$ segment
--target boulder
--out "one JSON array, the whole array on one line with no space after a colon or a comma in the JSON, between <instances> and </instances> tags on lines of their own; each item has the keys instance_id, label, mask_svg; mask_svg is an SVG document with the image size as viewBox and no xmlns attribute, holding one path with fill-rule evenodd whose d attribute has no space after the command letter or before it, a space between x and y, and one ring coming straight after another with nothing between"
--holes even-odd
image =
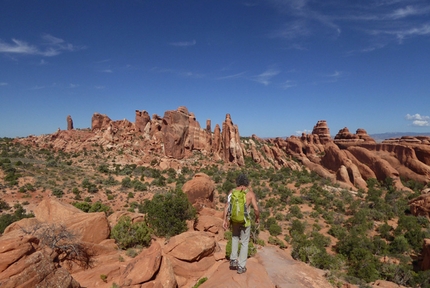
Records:
<instances>
[{"instance_id":1,"label":"boulder","mask_svg":"<svg viewBox=\"0 0 430 288\"><path fill-rule=\"evenodd\" d=\"M56 265L48 252L41 250L31 254L12 264L7 269L0 273L0 285L2 288L25 287L50 287L73 288L81 287L77 281L73 279L67 270Z\"/></svg>"},{"instance_id":2,"label":"boulder","mask_svg":"<svg viewBox=\"0 0 430 288\"><path fill-rule=\"evenodd\" d=\"M194 225L194 230L204 232L208 232L212 237L212 234L216 241L222 240L224 237L223 221L221 218L207 215L200 215L196 221Z\"/></svg>"},{"instance_id":3,"label":"boulder","mask_svg":"<svg viewBox=\"0 0 430 288\"><path fill-rule=\"evenodd\" d=\"M121 286L129 286L141 284L150 281L158 271L160 267L162 257L160 244L156 242L153 242L149 249L144 250L135 258L127 265L121 276Z\"/></svg>"},{"instance_id":4,"label":"boulder","mask_svg":"<svg viewBox=\"0 0 430 288\"><path fill-rule=\"evenodd\" d=\"M34 209L34 213L37 220L44 223L62 225L76 233L80 240L83 241L93 243L99 243L104 240L109 238L110 232L110 227L104 212L90 213L85 213L72 205L61 202L53 198L48 198L39 203L39 205Z\"/></svg>"},{"instance_id":5,"label":"boulder","mask_svg":"<svg viewBox=\"0 0 430 288\"><path fill-rule=\"evenodd\" d=\"M207 175L203 173L196 173L193 178L185 183L182 188L183 192L187 195L189 202L195 206L206 206L211 207L215 204L213 203L214 199L215 184L212 179Z\"/></svg>"},{"instance_id":6,"label":"boulder","mask_svg":"<svg viewBox=\"0 0 430 288\"><path fill-rule=\"evenodd\" d=\"M201 259L213 254L215 250L216 246L215 240L204 232L195 231L191 231L180 234L171 238L169 242L164 246L163 250L165 254L172 257L177 259L182 260L189 262L199 261Z\"/></svg>"}]
</instances>

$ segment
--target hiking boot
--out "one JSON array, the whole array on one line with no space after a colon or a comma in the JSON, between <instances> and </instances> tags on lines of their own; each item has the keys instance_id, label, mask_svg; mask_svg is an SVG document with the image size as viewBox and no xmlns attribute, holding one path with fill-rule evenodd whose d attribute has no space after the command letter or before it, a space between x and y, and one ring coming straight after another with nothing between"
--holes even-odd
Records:
<instances>
[{"instance_id":1,"label":"hiking boot","mask_svg":"<svg viewBox=\"0 0 430 288\"><path fill-rule=\"evenodd\" d=\"M238 261L236 260L230 260L230 270L237 270L238 268Z\"/></svg>"},{"instance_id":2,"label":"hiking boot","mask_svg":"<svg viewBox=\"0 0 430 288\"><path fill-rule=\"evenodd\" d=\"M237 271L238 274L241 274L246 272L247 271L246 267L242 267L238 266Z\"/></svg>"}]
</instances>

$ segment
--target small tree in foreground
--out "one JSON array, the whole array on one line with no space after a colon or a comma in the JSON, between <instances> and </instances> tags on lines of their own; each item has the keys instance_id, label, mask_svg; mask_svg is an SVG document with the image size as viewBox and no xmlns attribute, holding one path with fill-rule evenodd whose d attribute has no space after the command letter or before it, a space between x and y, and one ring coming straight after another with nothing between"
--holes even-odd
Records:
<instances>
[{"instance_id":1,"label":"small tree in foreground","mask_svg":"<svg viewBox=\"0 0 430 288\"><path fill-rule=\"evenodd\" d=\"M152 200L145 201L139 208L139 212L146 213L146 221L153 230L156 235L162 237L168 237L177 235L187 230L186 220L190 220L195 219L196 211L189 201L186 195L181 191L169 192L165 194L158 194L154 196Z\"/></svg>"},{"instance_id":2,"label":"small tree in foreground","mask_svg":"<svg viewBox=\"0 0 430 288\"><path fill-rule=\"evenodd\" d=\"M113 228L111 232L111 238L115 239L121 249L125 249L133 247L139 245L146 247L150 246L151 242L151 231L145 222L132 223L131 219L128 215L124 217L121 217L117 224Z\"/></svg>"}]
</instances>

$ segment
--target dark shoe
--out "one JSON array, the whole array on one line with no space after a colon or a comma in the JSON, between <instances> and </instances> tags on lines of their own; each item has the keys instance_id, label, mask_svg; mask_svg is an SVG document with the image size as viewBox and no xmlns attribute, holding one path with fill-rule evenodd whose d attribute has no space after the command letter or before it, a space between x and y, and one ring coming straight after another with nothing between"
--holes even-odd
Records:
<instances>
[{"instance_id":1,"label":"dark shoe","mask_svg":"<svg viewBox=\"0 0 430 288\"><path fill-rule=\"evenodd\" d=\"M238 268L238 261L236 260L230 260L230 270L237 270Z\"/></svg>"},{"instance_id":2,"label":"dark shoe","mask_svg":"<svg viewBox=\"0 0 430 288\"><path fill-rule=\"evenodd\" d=\"M238 274L241 274L246 272L247 271L246 267L242 267L238 266L237 271Z\"/></svg>"}]
</instances>

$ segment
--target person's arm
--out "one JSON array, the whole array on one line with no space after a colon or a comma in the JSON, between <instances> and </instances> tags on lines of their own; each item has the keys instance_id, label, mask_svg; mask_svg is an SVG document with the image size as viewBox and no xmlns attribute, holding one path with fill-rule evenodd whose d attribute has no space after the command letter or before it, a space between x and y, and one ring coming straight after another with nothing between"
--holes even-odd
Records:
<instances>
[{"instance_id":1,"label":"person's arm","mask_svg":"<svg viewBox=\"0 0 430 288\"><path fill-rule=\"evenodd\" d=\"M229 223L228 218L227 220L228 215L229 201L227 201L225 205L223 216L223 227L226 231L228 229Z\"/></svg>"},{"instance_id":2,"label":"person's arm","mask_svg":"<svg viewBox=\"0 0 430 288\"><path fill-rule=\"evenodd\" d=\"M253 191L251 195L252 196L251 198L251 202L254 210L255 218L255 223L258 224L259 224L260 211L259 210L258 205L255 194L254 193Z\"/></svg>"}]
</instances>

